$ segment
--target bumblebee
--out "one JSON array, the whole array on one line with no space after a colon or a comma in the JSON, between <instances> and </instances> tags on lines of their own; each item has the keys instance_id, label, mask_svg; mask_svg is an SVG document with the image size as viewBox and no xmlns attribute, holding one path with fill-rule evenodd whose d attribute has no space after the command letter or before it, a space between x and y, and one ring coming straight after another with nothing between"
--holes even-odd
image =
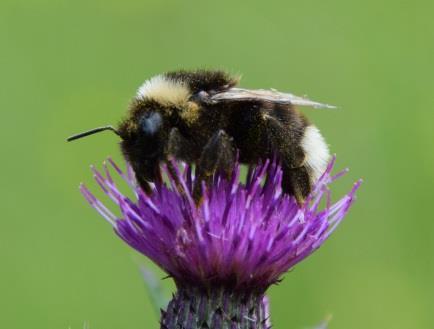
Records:
<instances>
[{"instance_id":1,"label":"bumblebee","mask_svg":"<svg viewBox=\"0 0 434 329\"><path fill-rule=\"evenodd\" d=\"M261 160L276 156L280 159L283 173L282 192L294 196L301 205L309 193L314 183L324 171L330 158L328 147L319 130L294 106L333 107L290 94L271 90L252 90L237 88L238 78L218 70L207 70L185 71L181 70L155 76L145 82L138 90L130 105L127 115L116 128L110 126L97 128L68 138L69 141L105 130L111 130L121 137L120 146L123 154L134 170L139 185L147 192L151 191L149 182L161 181L160 164L167 161L169 156L196 165L197 181L209 183L214 173L220 172L230 177L238 151L239 162L249 164L254 164ZM200 183L194 186L193 197L199 202L202 188Z\"/></svg>"}]
</instances>

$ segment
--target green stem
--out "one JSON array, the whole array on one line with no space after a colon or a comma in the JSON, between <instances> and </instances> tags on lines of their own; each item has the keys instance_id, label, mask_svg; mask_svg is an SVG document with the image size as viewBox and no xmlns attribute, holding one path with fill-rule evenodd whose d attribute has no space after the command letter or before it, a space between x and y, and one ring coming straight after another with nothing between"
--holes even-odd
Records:
<instances>
[{"instance_id":1,"label":"green stem","mask_svg":"<svg viewBox=\"0 0 434 329\"><path fill-rule=\"evenodd\" d=\"M205 290L192 287L183 287L178 289L169 304L166 311L162 311L161 320L161 329L205 329L209 328L216 329L267 329L271 328L268 317L268 303L265 294L236 292L221 288L214 288L209 290Z\"/></svg>"}]
</instances>

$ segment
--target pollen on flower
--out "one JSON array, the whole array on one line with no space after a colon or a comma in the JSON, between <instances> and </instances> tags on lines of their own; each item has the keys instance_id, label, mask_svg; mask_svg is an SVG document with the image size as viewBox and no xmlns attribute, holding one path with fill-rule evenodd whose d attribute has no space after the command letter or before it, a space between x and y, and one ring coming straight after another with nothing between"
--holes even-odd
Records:
<instances>
[{"instance_id":1,"label":"pollen on flower","mask_svg":"<svg viewBox=\"0 0 434 329\"><path fill-rule=\"evenodd\" d=\"M282 275L321 246L344 218L355 198L355 193L362 181L356 182L350 192L333 204L328 186L345 172L332 176L331 172L335 162L334 157L323 174L317 181L303 206L299 206L294 198L283 194L281 190L282 171L277 161L268 161L249 168L245 184L240 181L240 163L235 165L231 181L215 174L211 187L203 190L203 200L197 208L192 196L195 177L190 165L171 160L175 173L170 174L166 167L162 165L167 181L154 186L152 194L146 195L136 183L131 168L124 173L111 159L104 166L104 174L93 168L95 179L103 191L122 211L119 219L83 185L79 188L87 201L113 226L116 233L129 245L152 260L171 276L179 285L220 286L232 289L252 289L264 291L272 284L277 282ZM111 176L109 166L128 183L137 198L133 200L121 193Z\"/></svg>"}]
</instances>

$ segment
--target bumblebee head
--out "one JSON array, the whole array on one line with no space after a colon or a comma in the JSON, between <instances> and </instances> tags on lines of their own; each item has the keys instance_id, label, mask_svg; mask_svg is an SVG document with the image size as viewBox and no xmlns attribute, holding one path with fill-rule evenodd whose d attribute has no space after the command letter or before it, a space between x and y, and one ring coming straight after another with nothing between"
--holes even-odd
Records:
<instances>
[{"instance_id":1,"label":"bumblebee head","mask_svg":"<svg viewBox=\"0 0 434 329\"><path fill-rule=\"evenodd\" d=\"M71 136L66 140L71 141L107 130L115 132L121 139L121 148L127 159L134 162L136 160L143 161L146 159L156 159L161 158L165 151L171 125L180 119L184 113L191 120L191 109L195 108L193 102L190 101L191 96L191 92L188 84L181 79L163 74L154 77L146 81L138 90L130 105L129 110L125 119L121 121L117 128L110 126L100 127Z\"/></svg>"},{"instance_id":2,"label":"bumblebee head","mask_svg":"<svg viewBox=\"0 0 434 329\"><path fill-rule=\"evenodd\" d=\"M130 162L145 161L157 161L163 157L166 147L170 125L167 109L157 102L147 99L139 99L135 98L132 103L127 117L119 125L117 130L122 139L120 144L122 152Z\"/></svg>"},{"instance_id":3,"label":"bumblebee head","mask_svg":"<svg viewBox=\"0 0 434 329\"><path fill-rule=\"evenodd\" d=\"M183 80L179 79L163 74L154 77L146 81L138 90L136 95L132 101L126 118L120 124L117 130L119 134L122 138L121 147L124 154L128 159L138 158L142 161L146 158L152 159L161 158L166 151L170 129L180 121L182 121L188 125L195 120L198 107L191 99L192 92L187 83Z\"/></svg>"}]
</instances>

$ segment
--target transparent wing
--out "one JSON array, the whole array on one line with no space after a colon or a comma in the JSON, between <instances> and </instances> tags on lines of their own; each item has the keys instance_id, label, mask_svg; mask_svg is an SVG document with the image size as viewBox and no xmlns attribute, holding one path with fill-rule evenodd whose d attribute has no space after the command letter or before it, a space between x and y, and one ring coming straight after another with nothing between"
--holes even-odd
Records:
<instances>
[{"instance_id":1,"label":"transparent wing","mask_svg":"<svg viewBox=\"0 0 434 329\"><path fill-rule=\"evenodd\" d=\"M214 102L227 101L260 100L283 104L289 104L303 106L309 106L314 108L323 109L334 109L337 107L334 106L313 101L303 97L296 96L290 93L285 93L277 91L272 89L270 90L260 89L256 90L252 90L240 88L232 88L224 92L218 93L212 96L210 100Z\"/></svg>"}]
</instances>

